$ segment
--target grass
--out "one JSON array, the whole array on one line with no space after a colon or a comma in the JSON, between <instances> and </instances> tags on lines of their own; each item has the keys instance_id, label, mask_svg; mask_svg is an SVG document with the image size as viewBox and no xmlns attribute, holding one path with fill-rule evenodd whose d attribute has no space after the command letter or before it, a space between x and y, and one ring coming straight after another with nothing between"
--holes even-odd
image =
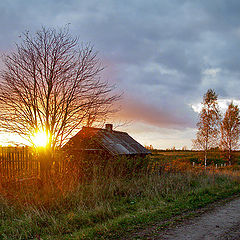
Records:
<instances>
[{"instance_id":1,"label":"grass","mask_svg":"<svg viewBox=\"0 0 240 240\"><path fill-rule=\"evenodd\" d=\"M169 166L164 163L163 167L156 166L156 159L150 163L152 167L145 168L146 163L139 169L137 159L134 165L124 160L120 162L112 162L103 168L93 167L91 178L80 182L74 176L74 172L67 176L59 176L40 188L36 183L23 185L18 189L11 187L2 191L2 196L0 200L0 239L118 239L128 235L140 228L144 228L156 222L161 222L160 227L166 225L166 221L184 212L193 210L240 192L239 177L238 170L233 176L231 171L217 172L197 170L192 170L189 165L173 165ZM126 173L127 166L132 172Z\"/></svg>"}]
</instances>

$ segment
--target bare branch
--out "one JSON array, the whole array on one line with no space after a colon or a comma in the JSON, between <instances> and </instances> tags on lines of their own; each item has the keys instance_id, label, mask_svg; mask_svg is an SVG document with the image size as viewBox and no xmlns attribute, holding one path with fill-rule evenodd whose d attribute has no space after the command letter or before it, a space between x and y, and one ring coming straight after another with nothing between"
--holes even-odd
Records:
<instances>
[{"instance_id":1,"label":"bare branch","mask_svg":"<svg viewBox=\"0 0 240 240\"><path fill-rule=\"evenodd\" d=\"M112 104L119 99L120 95L112 94L114 87L99 79L103 68L101 63L93 49L89 44L79 46L79 39L71 36L67 28L57 30L43 28L34 35L32 35L27 32L23 33L21 44L16 44L16 51L2 57L6 68L1 73L2 80L0 84L0 124L2 130L16 133L31 141L30 136L37 130L45 130L50 137L49 144L52 149L63 144L67 139L83 125L92 125L104 119L115 111Z\"/></svg>"}]
</instances>

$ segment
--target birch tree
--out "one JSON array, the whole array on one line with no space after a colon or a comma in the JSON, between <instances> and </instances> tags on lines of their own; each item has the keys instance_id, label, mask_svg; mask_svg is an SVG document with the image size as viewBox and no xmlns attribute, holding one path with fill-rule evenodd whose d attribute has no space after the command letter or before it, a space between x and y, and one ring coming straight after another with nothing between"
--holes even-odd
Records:
<instances>
[{"instance_id":1,"label":"birch tree","mask_svg":"<svg viewBox=\"0 0 240 240\"><path fill-rule=\"evenodd\" d=\"M217 99L218 101L218 97L214 90L210 89L203 95L202 109L199 115L199 120L197 124L198 130L196 135L196 139L193 140L193 144L194 148L205 151L204 152L204 162L205 168L207 165L207 157L209 149L218 146L219 129L220 117L219 109Z\"/></svg>"},{"instance_id":2,"label":"birch tree","mask_svg":"<svg viewBox=\"0 0 240 240\"><path fill-rule=\"evenodd\" d=\"M238 149L239 145L240 125L240 121L239 110L238 106L233 104L233 102L232 101L229 105L221 124L221 145L220 145L222 149L228 152L228 158L229 164L231 164L232 156L232 150Z\"/></svg>"}]
</instances>

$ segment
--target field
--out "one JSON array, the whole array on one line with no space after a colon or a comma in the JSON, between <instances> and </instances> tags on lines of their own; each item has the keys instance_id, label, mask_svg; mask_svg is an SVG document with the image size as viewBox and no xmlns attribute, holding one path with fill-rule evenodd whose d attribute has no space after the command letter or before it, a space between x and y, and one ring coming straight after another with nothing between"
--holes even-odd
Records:
<instances>
[{"instance_id":1,"label":"field","mask_svg":"<svg viewBox=\"0 0 240 240\"><path fill-rule=\"evenodd\" d=\"M197 164L202 165L204 164L204 156L203 152L199 151L193 151L189 150L185 151L177 150L173 151L157 150L153 150L153 154L152 156L153 158L157 158L159 160L165 160L169 161L173 160L186 161ZM228 165L227 157L227 153L222 152L215 150L217 151L212 151L208 153L208 165L214 165L216 168L216 163L219 168L222 164ZM240 163L240 152L238 151L233 151L232 156L232 163L236 164Z\"/></svg>"},{"instance_id":2,"label":"field","mask_svg":"<svg viewBox=\"0 0 240 240\"><path fill-rule=\"evenodd\" d=\"M117 159L109 161L104 167L93 165L91 171L91 177L80 181L73 177L75 172L68 173L70 175L53 177L48 184L41 186L36 182L24 182L17 186L11 185L1 188L0 217L0 233L1 239L117 239L127 236L138 229L158 222L160 229L173 221L173 217L186 213L215 201L240 193L240 172L237 166L229 166L216 168L214 160L221 164L225 162L216 155L212 158L213 166L205 169L198 163L201 153L188 151L177 151L171 152L155 151L152 156L146 159ZM239 153L235 153L237 159ZM192 162L196 162L193 168Z\"/></svg>"}]
</instances>

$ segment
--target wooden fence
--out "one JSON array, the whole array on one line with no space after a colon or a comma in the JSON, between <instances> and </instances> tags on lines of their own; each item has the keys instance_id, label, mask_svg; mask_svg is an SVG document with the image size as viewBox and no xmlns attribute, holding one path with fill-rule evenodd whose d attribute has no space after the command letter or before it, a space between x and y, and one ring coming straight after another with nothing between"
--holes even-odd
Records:
<instances>
[{"instance_id":1,"label":"wooden fence","mask_svg":"<svg viewBox=\"0 0 240 240\"><path fill-rule=\"evenodd\" d=\"M38 158L34 157L33 153L29 147L0 147L0 181L8 181L22 179L26 178L39 177L40 173L40 162L36 159Z\"/></svg>"},{"instance_id":2,"label":"wooden fence","mask_svg":"<svg viewBox=\"0 0 240 240\"><path fill-rule=\"evenodd\" d=\"M29 147L25 146L26 147L0 147L0 185L4 182L9 182L13 181L33 179L42 177L41 170L43 174L46 166L45 164L40 165L40 159L35 155L33 150ZM58 152L54 157L54 161L50 165L50 175L54 176L55 174L59 174L59 176L73 174L77 174L81 175L81 156L78 156L78 161L74 160L67 154L63 152ZM42 170L40 169L42 165Z\"/></svg>"}]
</instances>

